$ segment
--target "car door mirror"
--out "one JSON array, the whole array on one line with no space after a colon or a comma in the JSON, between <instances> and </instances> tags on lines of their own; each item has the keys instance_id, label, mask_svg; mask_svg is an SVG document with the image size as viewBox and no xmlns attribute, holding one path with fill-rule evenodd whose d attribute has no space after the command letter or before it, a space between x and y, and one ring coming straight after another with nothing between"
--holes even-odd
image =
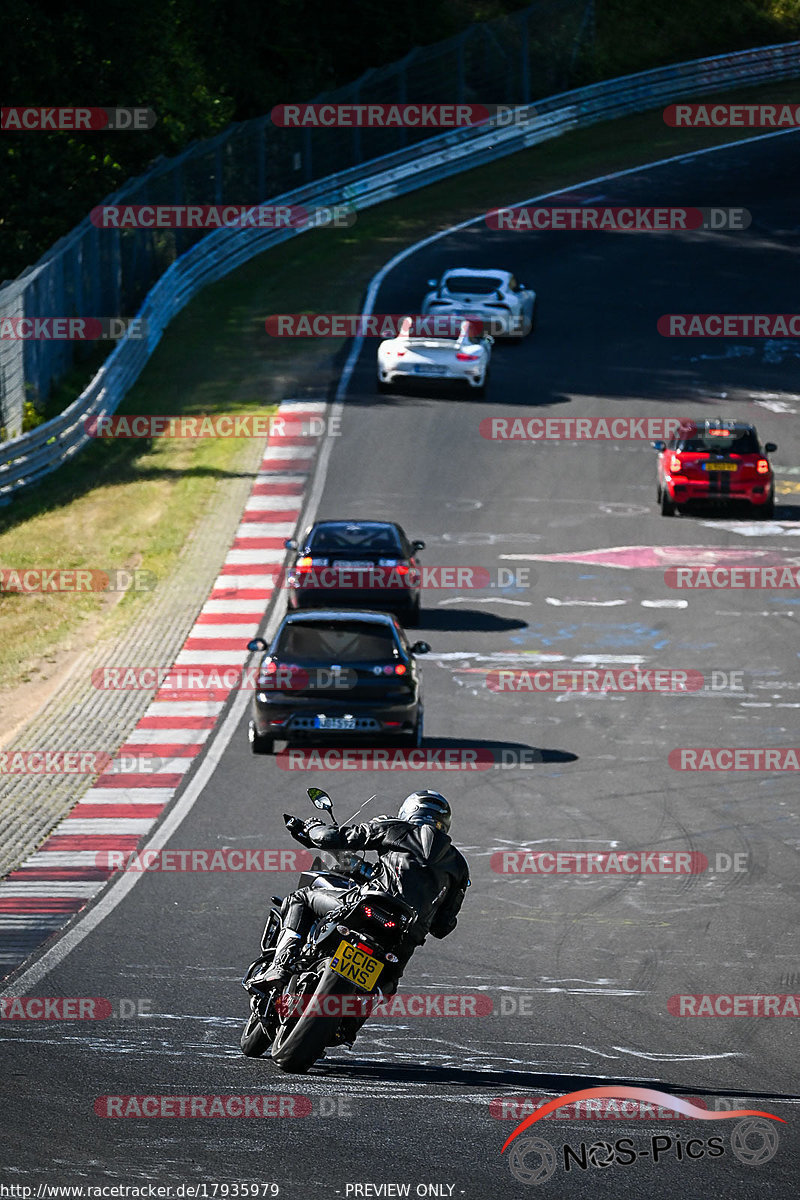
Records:
<instances>
[{"instance_id":1,"label":"car door mirror","mask_svg":"<svg viewBox=\"0 0 800 1200\"><path fill-rule=\"evenodd\" d=\"M777 445L772 442L767 442L764 448L766 453L771 453L777 451Z\"/></svg>"},{"instance_id":2,"label":"car door mirror","mask_svg":"<svg viewBox=\"0 0 800 1200\"><path fill-rule=\"evenodd\" d=\"M666 444L663 440L653 441L652 445L654 449L660 452L666 449Z\"/></svg>"},{"instance_id":3,"label":"car door mirror","mask_svg":"<svg viewBox=\"0 0 800 1200\"><path fill-rule=\"evenodd\" d=\"M284 540L284 545L286 549L295 550L298 548L298 544L296 540L292 538Z\"/></svg>"},{"instance_id":4,"label":"car door mirror","mask_svg":"<svg viewBox=\"0 0 800 1200\"><path fill-rule=\"evenodd\" d=\"M424 549L425 547L425 542L422 540L417 539L417 540L412 541L411 546L412 553L415 553Z\"/></svg>"},{"instance_id":5,"label":"car door mirror","mask_svg":"<svg viewBox=\"0 0 800 1200\"><path fill-rule=\"evenodd\" d=\"M250 640L247 644L247 649L252 652L259 651L267 651L267 642L262 638L258 637Z\"/></svg>"},{"instance_id":6,"label":"car door mirror","mask_svg":"<svg viewBox=\"0 0 800 1200\"><path fill-rule=\"evenodd\" d=\"M411 653L415 655L420 654L426 654L430 652L431 648L427 642L423 641L416 641L411 647Z\"/></svg>"}]
</instances>

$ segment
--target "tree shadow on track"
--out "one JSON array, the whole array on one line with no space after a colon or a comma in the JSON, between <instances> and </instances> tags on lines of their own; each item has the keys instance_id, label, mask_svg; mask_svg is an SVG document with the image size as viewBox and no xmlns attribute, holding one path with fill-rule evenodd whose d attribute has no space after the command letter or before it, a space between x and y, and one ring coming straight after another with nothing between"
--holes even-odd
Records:
<instances>
[{"instance_id":1,"label":"tree shadow on track","mask_svg":"<svg viewBox=\"0 0 800 1200\"><path fill-rule=\"evenodd\" d=\"M723 1089L673 1085L661 1079L644 1079L640 1077L577 1075L507 1069L493 1070L478 1070L417 1064L389 1064L360 1059L326 1060L315 1065L314 1075L368 1082L418 1084L494 1089L500 1088L533 1089L513 1093L535 1095L541 1092L566 1093L594 1087L631 1086L656 1089L673 1095L708 1096L723 1095L727 1097L769 1101L797 1099L792 1095L778 1096L773 1092L764 1093L727 1088Z\"/></svg>"}]
</instances>

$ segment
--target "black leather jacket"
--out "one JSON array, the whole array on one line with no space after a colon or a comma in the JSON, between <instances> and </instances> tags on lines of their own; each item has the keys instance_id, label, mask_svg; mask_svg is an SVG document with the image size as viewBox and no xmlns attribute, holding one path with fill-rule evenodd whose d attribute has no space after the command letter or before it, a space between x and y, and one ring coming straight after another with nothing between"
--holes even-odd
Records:
<instances>
[{"instance_id":1,"label":"black leather jacket","mask_svg":"<svg viewBox=\"0 0 800 1200\"><path fill-rule=\"evenodd\" d=\"M417 910L419 935L429 932L436 938L443 938L455 929L459 912L470 880L467 861L452 843L448 835L429 824L419 825L388 817L378 817L367 823L337 828L313 828L308 838L319 849L375 849L380 857L373 879L390 894L398 895Z\"/></svg>"}]
</instances>

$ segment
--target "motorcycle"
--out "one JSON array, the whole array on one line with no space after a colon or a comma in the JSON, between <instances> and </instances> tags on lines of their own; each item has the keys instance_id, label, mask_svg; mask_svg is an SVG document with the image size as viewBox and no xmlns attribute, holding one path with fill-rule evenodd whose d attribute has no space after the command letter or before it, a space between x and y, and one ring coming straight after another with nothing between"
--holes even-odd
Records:
<instances>
[{"instance_id":1,"label":"motorcycle","mask_svg":"<svg viewBox=\"0 0 800 1200\"><path fill-rule=\"evenodd\" d=\"M281 928L280 907L284 898L274 895L261 940L261 955L248 969L241 983L250 996L251 1011L240 1040L241 1051L248 1057L261 1057L269 1050L272 1060L285 1072L303 1074L334 1045L351 1045L375 1005L395 991L405 963L422 939L415 936L416 910L400 898L389 894L373 880L374 867L362 852L320 851L309 869L300 875L298 887L347 889L337 907L314 924L298 955L296 972L280 994L273 988L259 989L258 978L271 966ZM311 802L330 816L332 825L338 829L331 797L320 788L307 789ZM288 827L295 819L286 813L283 818Z\"/></svg>"}]
</instances>

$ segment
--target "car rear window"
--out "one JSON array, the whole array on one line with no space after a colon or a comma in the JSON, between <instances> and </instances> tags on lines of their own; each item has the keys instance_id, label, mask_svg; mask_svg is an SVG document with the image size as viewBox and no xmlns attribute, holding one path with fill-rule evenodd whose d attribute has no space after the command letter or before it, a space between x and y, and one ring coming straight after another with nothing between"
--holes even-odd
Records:
<instances>
[{"instance_id":1,"label":"car rear window","mask_svg":"<svg viewBox=\"0 0 800 1200\"><path fill-rule=\"evenodd\" d=\"M392 527L368 525L322 526L313 532L310 541L310 546L312 550L356 555L360 552L390 552L397 554L403 552L397 532Z\"/></svg>"},{"instance_id":2,"label":"car rear window","mask_svg":"<svg viewBox=\"0 0 800 1200\"><path fill-rule=\"evenodd\" d=\"M690 452L704 452L716 454L756 454L760 451L754 431L739 431L733 430L728 433L708 434L696 434L692 437L681 439L678 445L679 450Z\"/></svg>"},{"instance_id":3,"label":"car rear window","mask_svg":"<svg viewBox=\"0 0 800 1200\"><path fill-rule=\"evenodd\" d=\"M385 661L393 659L396 646L394 634L390 628L373 623L361 622L309 622L292 622L284 628L274 652L281 661L310 662L328 661L339 663L362 661Z\"/></svg>"},{"instance_id":4,"label":"car rear window","mask_svg":"<svg viewBox=\"0 0 800 1200\"><path fill-rule=\"evenodd\" d=\"M502 279L493 277L475 277L467 275L453 275L446 278L445 285L448 291L459 294L488 294L502 287Z\"/></svg>"}]
</instances>

